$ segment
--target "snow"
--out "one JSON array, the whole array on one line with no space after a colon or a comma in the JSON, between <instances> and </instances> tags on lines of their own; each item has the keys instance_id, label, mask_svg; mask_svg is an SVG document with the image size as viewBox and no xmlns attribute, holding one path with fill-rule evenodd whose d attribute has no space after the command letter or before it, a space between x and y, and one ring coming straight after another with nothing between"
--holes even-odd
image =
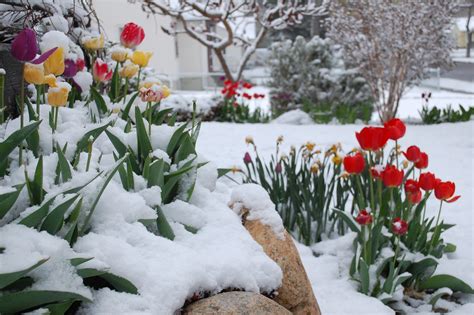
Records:
<instances>
[{"instance_id":1,"label":"snow","mask_svg":"<svg viewBox=\"0 0 474 315\"><path fill-rule=\"evenodd\" d=\"M63 52L65 56L67 56L69 52L69 45L70 41L68 37L62 32L54 30L46 33L42 36L40 46L42 52L45 52L51 49L56 47L61 48L63 48Z\"/></svg>"},{"instance_id":2,"label":"snow","mask_svg":"<svg viewBox=\"0 0 474 315\"><path fill-rule=\"evenodd\" d=\"M270 226L279 239L284 239L284 229L282 219L278 214L267 192L260 185L252 184L243 184L234 188L232 192L230 203L232 206L234 211L239 215L244 215L243 211L248 211L248 215L245 220L257 220L266 225Z\"/></svg>"},{"instance_id":3,"label":"snow","mask_svg":"<svg viewBox=\"0 0 474 315\"><path fill-rule=\"evenodd\" d=\"M430 164L428 170L444 180L450 180L456 182L456 194L463 196L456 202L445 206L442 215L444 222L457 225L443 234L446 242L457 244L457 251L440 260L436 274L447 273L460 278L470 285L474 287L474 271L472 263L474 259L474 235L473 228L474 220L472 195L474 187L473 165L474 147L474 121L464 123L431 125L408 125L405 137L398 142L404 147L415 144L430 155ZM249 135L253 137L261 158L268 159L275 149L275 140L282 134L285 139L281 146L281 152L288 152L293 144L296 148L307 141L313 141L322 148L329 148L332 144L340 142L346 153L356 146L355 132L361 130L361 125L309 125L304 126L286 125L258 124L237 125L226 123L203 123L197 145L199 153L210 158L218 167L227 168L234 166L243 167L242 157L249 148L245 145L245 138ZM347 269L352 255L351 248L353 233L340 238L321 242L311 248L315 255L305 246L298 246L304 263L323 314L394 314L393 310L382 304L378 299L365 296L357 292L357 286L349 280ZM468 303L453 310L453 314L470 314L474 308L474 299L468 299L462 303ZM427 213L432 216L436 216L439 203L432 197L428 203ZM410 104L405 103L406 113L413 113L413 108L407 107L419 103L421 108L421 90L414 92L418 99ZM448 98L451 92L442 92L445 102L456 101ZM415 312L415 308L410 308L408 312ZM424 312L430 312L430 306Z\"/></svg>"},{"instance_id":4,"label":"snow","mask_svg":"<svg viewBox=\"0 0 474 315\"><path fill-rule=\"evenodd\" d=\"M314 122L312 118L311 118L309 114L299 109L295 109L297 110L292 110L285 113L281 115L272 121L272 123L279 124L300 125L309 125L314 124Z\"/></svg>"}]
</instances>

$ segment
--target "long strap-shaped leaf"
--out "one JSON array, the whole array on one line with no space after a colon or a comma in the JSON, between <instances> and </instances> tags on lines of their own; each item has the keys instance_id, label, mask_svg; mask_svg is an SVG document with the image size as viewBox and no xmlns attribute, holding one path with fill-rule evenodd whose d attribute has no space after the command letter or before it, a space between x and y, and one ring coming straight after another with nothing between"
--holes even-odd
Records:
<instances>
[{"instance_id":1,"label":"long strap-shaped leaf","mask_svg":"<svg viewBox=\"0 0 474 315\"><path fill-rule=\"evenodd\" d=\"M9 154L23 141L40 126L41 121L38 121L22 128L14 132L6 139L0 143L0 164L7 160ZM4 174L0 174L0 176L2 175Z\"/></svg>"},{"instance_id":2,"label":"long strap-shaped leaf","mask_svg":"<svg viewBox=\"0 0 474 315\"><path fill-rule=\"evenodd\" d=\"M128 153L118 161L116 163L113 169L111 169L109 173L107 175L105 181L100 190L90 209L83 225L80 231L79 235L84 235L84 234L87 230L88 229L91 218L99 201L101 196L110 182L113 177L123 163L128 157Z\"/></svg>"},{"instance_id":3,"label":"long strap-shaped leaf","mask_svg":"<svg viewBox=\"0 0 474 315\"><path fill-rule=\"evenodd\" d=\"M47 257L46 259L42 259L37 262L33 265L25 269L19 271L1 274L0 275L0 289L2 289L13 283L31 271L35 269L44 263L49 259Z\"/></svg>"}]
</instances>

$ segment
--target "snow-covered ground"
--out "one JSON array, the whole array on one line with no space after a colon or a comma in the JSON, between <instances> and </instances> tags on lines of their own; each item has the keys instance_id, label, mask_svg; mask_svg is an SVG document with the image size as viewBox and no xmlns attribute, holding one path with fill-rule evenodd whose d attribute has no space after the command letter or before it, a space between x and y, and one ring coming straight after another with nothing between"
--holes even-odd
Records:
<instances>
[{"instance_id":1,"label":"snow-covered ground","mask_svg":"<svg viewBox=\"0 0 474 315\"><path fill-rule=\"evenodd\" d=\"M456 182L456 193L463 196L458 202L446 206L443 211L445 222L457 224L445 233L445 241L457 244L457 251L442 261L436 273L448 273L461 278L474 287L474 224L473 203L474 175L473 171L474 153L474 121L464 123L433 125L434 126L409 125L405 137L400 141L403 148L415 143L430 156L429 170L444 180L450 180ZM245 125L221 123L204 123L198 143L198 151L221 167L242 166L242 158L247 150L244 139L249 135L253 136L261 155L267 157L274 152L276 137L284 135L283 150L288 150L291 145L298 146L309 140L325 148L339 141L347 152L357 144L354 133L362 127L358 125L309 125L303 126L268 124ZM393 314L393 311L374 298L367 297L357 292L355 284L350 281L347 272L348 258L350 251L351 234L337 240L323 241L312 248L321 255L315 258L309 248L300 245L302 257L322 310L323 314ZM474 299L470 303L456 310L456 314L471 314L474 310ZM428 211L435 216L438 204L433 197L428 205ZM429 312L429 307L416 310L423 312Z\"/></svg>"}]
</instances>

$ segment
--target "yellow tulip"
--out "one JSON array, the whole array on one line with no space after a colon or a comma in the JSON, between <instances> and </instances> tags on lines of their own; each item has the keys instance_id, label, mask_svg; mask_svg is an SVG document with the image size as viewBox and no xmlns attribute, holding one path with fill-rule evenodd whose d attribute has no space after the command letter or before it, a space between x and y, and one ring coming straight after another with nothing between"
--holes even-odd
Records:
<instances>
[{"instance_id":1,"label":"yellow tulip","mask_svg":"<svg viewBox=\"0 0 474 315\"><path fill-rule=\"evenodd\" d=\"M129 79L136 75L139 69L139 66L132 63L128 61L124 65L119 71L119 75L123 78L127 78Z\"/></svg>"},{"instance_id":2,"label":"yellow tulip","mask_svg":"<svg viewBox=\"0 0 474 315\"><path fill-rule=\"evenodd\" d=\"M32 64L27 62L24 66L24 78L27 83L38 85L43 84L45 77L44 72L44 68L42 64L38 65Z\"/></svg>"},{"instance_id":3,"label":"yellow tulip","mask_svg":"<svg viewBox=\"0 0 474 315\"><path fill-rule=\"evenodd\" d=\"M134 51L130 59L131 59L132 62L142 68L147 66L149 62L149 61L153 54L152 52L148 52L142 51L136 50L138 51Z\"/></svg>"},{"instance_id":4,"label":"yellow tulip","mask_svg":"<svg viewBox=\"0 0 474 315\"><path fill-rule=\"evenodd\" d=\"M162 92L163 98L167 98L171 93L170 89L165 85L163 85L161 91L162 89Z\"/></svg>"},{"instance_id":5,"label":"yellow tulip","mask_svg":"<svg viewBox=\"0 0 474 315\"><path fill-rule=\"evenodd\" d=\"M48 74L53 74L57 76L61 75L63 74L65 69L64 56L64 48L60 47L50 56L44 63L45 73Z\"/></svg>"},{"instance_id":6,"label":"yellow tulip","mask_svg":"<svg viewBox=\"0 0 474 315\"><path fill-rule=\"evenodd\" d=\"M130 51L130 50L119 46L118 48L117 46L111 49L111 57L114 61L122 63L123 62L126 60Z\"/></svg>"},{"instance_id":7,"label":"yellow tulip","mask_svg":"<svg viewBox=\"0 0 474 315\"><path fill-rule=\"evenodd\" d=\"M144 88L148 89L154 86L155 85L159 86L160 84L159 82L155 81L142 81L141 83L140 81L139 89Z\"/></svg>"},{"instance_id":8,"label":"yellow tulip","mask_svg":"<svg viewBox=\"0 0 474 315\"><path fill-rule=\"evenodd\" d=\"M57 87L53 87L48 89L47 99L49 104L54 107L58 107L65 106L67 103L69 93L71 89L71 87L68 83L64 82L59 82Z\"/></svg>"},{"instance_id":9,"label":"yellow tulip","mask_svg":"<svg viewBox=\"0 0 474 315\"><path fill-rule=\"evenodd\" d=\"M42 84L47 84L51 87L57 87L57 81L56 76L52 75L54 74L51 74L44 76L44 82L43 80Z\"/></svg>"},{"instance_id":10,"label":"yellow tulip","mask_svg":"<svg viewBox=\"0 0 474 315\"><path fill-rule=\"evenodd\" d=\"M104 48L104 38L103 34L101 34L97 36L88 36L84 38L83 37L82 43L83 45L87 50L94 51Z\"/></svg>"}]
</instances>

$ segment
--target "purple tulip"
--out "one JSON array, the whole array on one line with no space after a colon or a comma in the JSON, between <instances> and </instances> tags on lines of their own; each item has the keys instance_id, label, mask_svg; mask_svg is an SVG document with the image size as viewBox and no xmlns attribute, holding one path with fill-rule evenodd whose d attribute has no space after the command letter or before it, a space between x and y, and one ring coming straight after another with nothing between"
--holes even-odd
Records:
<instances>
[{"instance_id":1,"label":"purple tulip","mask_svg":"<svg viewBox=\"0 0 474 315\"><path fill-rule=\"evenodd\" d=\"M75 76L77 74L78 70L76 63L76 62L70 59L66 59L65 62L65 70L63 74L64 77L67 78L71 78Z\"/></svg>"},{"instance_id":2,"label":"purple tulip","mask_svg":"<svg viewBox=\"0 0 474 315\"><path fill-rule=\"evenodd\" d=\"M28 62L34 59L36 56L38 49L36 38L36 34L34 30L26 28L17 35L12 43L11 48L11 53L13 57L22 62Z\"/></svg>"},{"instance_id":3,"label":"purple tulip","mask_svg":"<svg viewBox=\"0 0 474 315\"><path fill-rule=\"evenodd\" d=\"M22 62L30 62L34 64L40 64L47 60L48 58L57 48L54 48L46 52L37 58L35 60L38 50L38 46L36 38L36 34L34 30L26 28L16 36L11 45L11 53L13 57Z\"/></svg>"},{"instance_id":4,"label":"purple tulip","mask_svg":"<svg viewBox=\"0 0 474 315\"><path fill-rule=\"evenodd\" d=\"M282 172L282 166L280 162L278 162L275 168L275 172L278 174Z\"/></svg>"},{"instance_id":5,"label":"purple tulip","mask_svg":"<svg viewBox=\"0 0 474 315\"><path fill-rule=\"evenodd\" d=\"M252 159L249 153L247 152L246 152L243 159L245 164L248 164L252 162Z\"/></svg>"}]
</instances>

